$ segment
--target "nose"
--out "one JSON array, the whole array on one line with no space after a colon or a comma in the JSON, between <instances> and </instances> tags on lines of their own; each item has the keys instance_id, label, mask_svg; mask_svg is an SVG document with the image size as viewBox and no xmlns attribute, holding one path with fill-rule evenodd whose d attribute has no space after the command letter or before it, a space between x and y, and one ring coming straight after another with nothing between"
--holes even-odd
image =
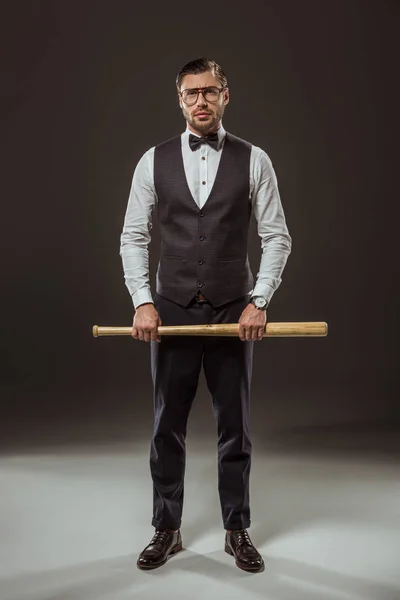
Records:
<instances>
[{"instance_id":1,"label":"nose","mask_svg":"<svg viewBox=\"0 0 400 600\"><path fill-rule=\"evenodd\" d=\"M197 104L197 106L199 106L203 107L207 105L207 102L203 94L203 91L200 91L198 95Z\"/></svg>"}]
</instances>

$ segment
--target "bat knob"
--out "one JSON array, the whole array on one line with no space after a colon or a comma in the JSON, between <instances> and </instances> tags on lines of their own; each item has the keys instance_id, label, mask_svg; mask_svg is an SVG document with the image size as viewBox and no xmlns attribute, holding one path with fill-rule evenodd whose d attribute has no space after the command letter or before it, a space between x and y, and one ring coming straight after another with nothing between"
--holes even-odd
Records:
<instances>
[{"instance_id":1,"label":"bat knob","mask_svg":"<svg viewBox=\"0 0 400 600\"><path fill-rule=\"evenodd\" d=\"M94 325L92 329L93 335L93 337L98 337L98 326L96 325Z\"/></svg>"}]
</instances>

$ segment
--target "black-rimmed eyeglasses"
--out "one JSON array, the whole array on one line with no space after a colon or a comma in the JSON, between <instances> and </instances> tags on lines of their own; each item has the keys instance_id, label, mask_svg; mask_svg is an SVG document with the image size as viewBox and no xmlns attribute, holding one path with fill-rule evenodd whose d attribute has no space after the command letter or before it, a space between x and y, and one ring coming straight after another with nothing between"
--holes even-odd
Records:
<instances>
[{"instance_id":1,"label":"black-rimmed eyeglasses","mask_svg":"<svg viewBox=\"0 0 400 600\"><path fill-rule=\"evenodd\" d=\"M221 94L225 89L224 87L220 88L214 86L209 87L199 88L190 88L183 90L180 94L184 103L188 106L193 106L197 102L200 92L203 96L206 102L215 103L217 102Z\"/></svg>"}]
</instances>

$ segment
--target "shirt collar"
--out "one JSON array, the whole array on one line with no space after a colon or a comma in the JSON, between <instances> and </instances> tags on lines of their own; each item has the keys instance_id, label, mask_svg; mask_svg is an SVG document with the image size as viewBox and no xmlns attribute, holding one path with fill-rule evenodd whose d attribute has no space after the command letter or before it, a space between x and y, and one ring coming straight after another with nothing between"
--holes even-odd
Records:
<instances>
[{"instance_id":1,"label":"shirt collar","mask_svg":"<svg viewBox=\"0 0 400 600\"><path fill-rule=\"evenodd\" d=\"M226 132L222 124L222 122L217 132L218 134L218 150L220 150L222 146L222 144L226 136ZM186 126L186 129L183 135L186 140L186 143L188 143L189 137L190 134L194 135L197 137L202 137L197 134L193 133L189 128L190 127Z\"/></svg>"}]
</instances>

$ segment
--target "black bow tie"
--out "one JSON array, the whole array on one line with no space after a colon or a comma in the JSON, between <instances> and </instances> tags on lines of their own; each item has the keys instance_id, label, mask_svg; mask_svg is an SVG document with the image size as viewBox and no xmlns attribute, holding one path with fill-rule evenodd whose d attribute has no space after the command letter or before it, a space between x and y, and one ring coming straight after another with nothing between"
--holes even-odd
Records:
<instances>
[{"instance_id":1,"label":"black bow tie","mask_svg":"<svg viewBox=\"0 0 400 600\"><path fill-rule=\"evenodd\" d=\"M218 133L214 133L206 137L199 137L192 134L189 135L189 144L192 151L196 150L203 144L208 144L217 151L218 149Z\"/></svg>"}]
</instances>

